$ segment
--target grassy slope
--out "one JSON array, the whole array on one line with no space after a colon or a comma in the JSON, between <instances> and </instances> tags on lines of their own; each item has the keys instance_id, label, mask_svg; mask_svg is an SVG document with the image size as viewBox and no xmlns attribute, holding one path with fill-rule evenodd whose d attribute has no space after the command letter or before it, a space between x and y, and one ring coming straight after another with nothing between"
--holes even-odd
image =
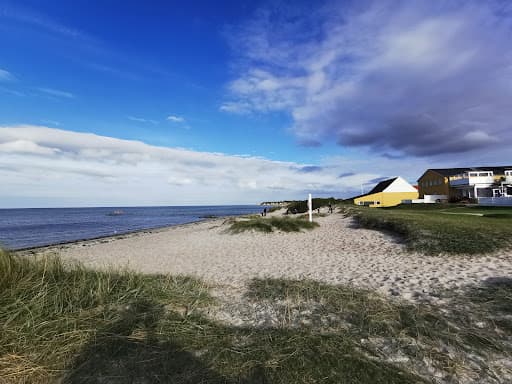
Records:
<instances>
[{"instance_id":1,"label":"grassy slope","mask_svg":"<svg viewBox=\"0 0 512 384\"><path fill-rule=\"evenodd\" d=\"M422 382L418 377L390 364L377 360L361 350L342 332L326 334L308 328L292 329L288 328L264 329L230 327L210 320L198 310L212 303L203 284L193 279L146 276L130 273L96 272L77 267L64 268L58 259L26 260L1 253L0 258L0 325L0 383L43 383L58 380L63 383L124 383L128 382L219 383L399 383Z\"/></svg>"},{"instance_id":2,"label":"grassy slope","mask_svg":"<svg viewBox=\"0 0 512 384\"><path fill-rule=\"evenodd\" d=\"M351 206L342 207L343 212L354 217L362 227L390 231L402 237L410 249L430 254L445 253L462 253L473 254L490 252L510 246L512 238L512 208L493 208L477 207L473 208L445 206L441 205L407 206L392 208L371 208Z\"/></svg>"}]
</instances>

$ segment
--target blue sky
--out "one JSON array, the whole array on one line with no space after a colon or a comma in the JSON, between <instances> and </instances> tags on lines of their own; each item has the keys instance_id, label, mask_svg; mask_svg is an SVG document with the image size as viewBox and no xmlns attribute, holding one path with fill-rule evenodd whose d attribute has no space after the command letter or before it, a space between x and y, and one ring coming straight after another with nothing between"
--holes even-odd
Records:
<instances>
[{"instance_id":1,"label":"blue sky","mask_svg":"<svg viewBox=\"0 0 512 384\"><path fill-rule=\"evenodd\" d=\"M510 120L512 93L511 5L505 1L326 1L312 2L252 1L127 2L109 1L0 1L0 176L4 181L0 189L0 206L126 205L244 203L302 197L309 191L321 196L348 196L369 188L376 179L400 175L413 182L426 168L501 164L512 157Z\"/></svg>"},{"instance_id":2,"label":"blue sky","mask_svg":"<svg viewBox=\"0 0 512 384\"><path fill-rule=\"evenodd\" d=\"M203 151L211 151L235 154L250 154L291 161L318 161L326 149L305 149L295 144L293 136L287 129L292 120L283 112L245 116L226 113L219 110L225 97L227 84L233 77L232 59L234 55L227 36L229 28L250 18L258 7L257 2L229 1L220 6L208 1L143 3L137 2L105 2L75 1L71 2L17 1L1 3L0 43L2 47L0 66L12 74L16 79L8 84L3 83L0 92L0 114L3 125L24 124L43 125L128 139L136 139L156 145L177 146ZM185 119L179 123L165 120L170 115Z\"/></svg>"}]
</instances>

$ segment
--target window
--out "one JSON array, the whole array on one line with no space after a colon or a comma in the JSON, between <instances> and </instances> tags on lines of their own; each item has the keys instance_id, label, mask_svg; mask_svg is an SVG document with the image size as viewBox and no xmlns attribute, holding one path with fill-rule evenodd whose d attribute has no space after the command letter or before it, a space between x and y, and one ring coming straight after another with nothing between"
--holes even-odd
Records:
<instances>
[{"instance_id":1,"label":"window","mask_svg":"<svg viewBox=\"0 0 512 384\"><path fill-rule=\"evenodd\" d=\"M474 172L470 172L469 175L469 177L477 177L478 175L478 173Z\"/></svg>"},{"instance_id":2,"label":"window","mask_svg":"<svg viewBox=\"0 0 512 384\"><path fill-rule=\"evenodd\" d=\"M490 172L481 172L477 175L483 177L489 176L492 176L492 173Z\"/></svg>"}]
</instances>

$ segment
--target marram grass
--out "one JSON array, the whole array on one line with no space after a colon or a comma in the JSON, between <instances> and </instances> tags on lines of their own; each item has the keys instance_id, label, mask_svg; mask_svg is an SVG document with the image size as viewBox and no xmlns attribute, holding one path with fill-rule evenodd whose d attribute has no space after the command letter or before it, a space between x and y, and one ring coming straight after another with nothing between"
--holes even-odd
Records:
<instances>
[{"instance_id":1,"label":"marram grass","mask_svg":"<svg viewBox=\"0 0 512 384\"><path fill-rule=\"evenodd\" d=\"M134 321L138 321L140 307L145 305L143 317L160 309L164 304L172 308L185 308L189 310L210 301L205 285L191 278L181 277L147 276L130 272L102 272L90 270L79 265L65 266L58 257L46 257L35 260L24 257L14 256L0 250L0 383L5 382L48 382L61 375L64 370L73 365L73 360L89 344L101 336L105 329L123 320L123 316L134 317Z\"/></svg>"},{"instance_id":2,"label":"marram grass","mask_svg":"<svg viewBox=\"0 0 512 384\"><path fill-rule=\"evenodd\" d=\"M235 383L399 383L424 382L420 378L388 363L373 360L356 348L352 341L343 334L326 335L306 329L235 327L210 320L202 312L214 303L207 293L205 285L196 280L183 277L145 276L130 272L95 272L76 265L66 266L57 257L28 259L1 252L0 256L1 286L0 309L0 383Z\"/></svg>"},{"instance_id":3,"label":"marram grass","mask_svg":"<svg viewBox=\"0 0 512 384\"><path fill-rule=\"evenodd\" d=\"M508 339L512 330L510 319L512 304L510 280L472 291L460 298L464 305L460 310L455 306L451 315L431 305L418 305L393 302L370 291L303 280L256 279L249 286L245 305L254 311L253 316L258 319L266 308L280 320L278 326L260 327L250 322L235 326L215 321L207 314L218 305L209 295L207 285L195 279L157 275L149 276L127 271L92 271L77 264L67 265L55 257L33 259L0 252L0 383L284 383L427 383L431 372L424 369L424 360L429 362L453 381L465 377L467 356L477 356L475 372L490 372L492 358L511 355ZM397 355L406 357L411 362L404 365L390 359Z\"/></svg>"},{"instance_id":4,"label":"marram grass","mask_svg":"<svg viewBox=\"0 0 512 384\"><path fill-rule=\"evenodd\" d=\"M247 231L255 231L269 233L276 230L284 232L299 232L304 229L310 230L320 225L316 222L310 222L301 218L275 217L265 218L256 217L246 220L237 220L232 223L229 229L230 233L239 233Z\"/></svg>"}]
</instances>

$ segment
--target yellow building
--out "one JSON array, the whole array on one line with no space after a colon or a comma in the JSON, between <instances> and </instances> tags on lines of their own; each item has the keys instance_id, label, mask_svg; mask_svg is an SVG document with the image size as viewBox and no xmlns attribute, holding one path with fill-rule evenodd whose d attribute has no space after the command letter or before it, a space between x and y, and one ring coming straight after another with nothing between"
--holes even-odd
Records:
<instances>
[{"instance_id":1,"label":"yellow building","mask_svg":"<svg viewBox=\"0 0 512 384\"><path fill-rule=\"evenodd\" d=\"M404 179L400 177L386 180L380 182L370 191L366 194L354 198L354 204L372 207L389 207L399 205L404 200L413 200L418 199L419 195L418 191Z\"/></svg>"},{"instance_id":2,"label":"yellow building","mask_svg":"<svg viewBox=\"0 0 512 384\"><path fill-rule=\"evenodd\" d=\"M447 199L450 195L449 177L459 173L462 173L466 170L463 168L455 168L451 169L428 169L418 180L418 185L420 198L422 198L426 195L444 195Z\"/></svg>"}]
</instances>

